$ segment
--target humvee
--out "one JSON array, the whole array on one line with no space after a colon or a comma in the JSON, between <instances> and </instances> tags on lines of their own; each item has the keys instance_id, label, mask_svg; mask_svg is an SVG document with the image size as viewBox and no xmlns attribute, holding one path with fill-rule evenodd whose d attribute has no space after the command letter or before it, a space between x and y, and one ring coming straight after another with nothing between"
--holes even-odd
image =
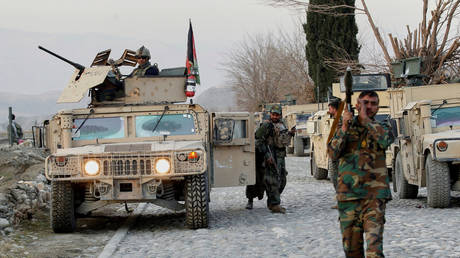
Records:
<instances>
[{"instance_id":1,"label":"humvee","mask_svg":"<svg viewBox=\"0 0 460 258\"><path fill-rule=\"evenodd\" d=\"M76 224L76 213L85 214L110 203L147 202L176 211L185 210L185 225L192 229L208 227L210 187L242 186L255 183L254 120L253 115L247 112L211 113L198 104L188 103L185 91L188 82L184 67L161 70L158 76L135 77L117 76L119 65L132 65L133 51L127 49L120 60L110 62L107 51L99 53L89 68L77 69L59 99L58 103L77 102L89 91L90 103L87 108L74 109L60 111L45 123L46 141L51 153L45 160L46 176L52 182L51 203L51 225L54 232L73 232Z\"/></svg>"},{"instance_id":2,"label":"humvee","mask_svg":"<svg viewBox=\"0 0 460 258\"><path fill-rule=\"evenodd\" d=\"M310 136L310 161L311 173L315 179L326 179L328 176L332 180L335 186L336 184L338 170L336 163L332 162L327 153L327 139L334 119L330 116L327 110L321 110L312 115L307 122L307 132ZM367 90L373 90L377 92L379 96L379 110L376 116L377 120L382 121L389 120L389 97L386 91L390 85L389 74L363 74L361 75L353 75L352 89L353 93L351 101L353 105L356 103L360 92ZM342 99L345 99L345 87L343 78L342 76L340 83L334 83L332 89L333 95ZM391 167L391 161L387 161L387 167Z\"/></svg>"},{"instance_id":3,"label":"humvee","mask_svg":"<svg viewBox=\"0 0 460 258\"><path fill-rule=\"evenodd\" d=\"M441 208L448 207L450 203L450 191L460 191L460 84L444 84L442 85L434 85L394 88L389 90L391 115L396 121L397 127L397 141L391 145L393 171L393 188L400 198L417 198L419 187L427 187L427 202L430 207Z\"/></svg>"},{"instance_id":4,"label":"humvee","mask_svg":"<svg viewBox=\"0 0 460 258\"><path fill-rule=\"evenodd\" d=\"M287 146L287 152L296 156L301 156L305 155L305 149L309 149L310 141L309 135L307 134L306 127L306 123L308 119L314 112L319 110L318 104L304 104L302 105L289 105L283 106L283 119L285 122L287 127L290 128L296 127L296 133L294 137L292 137L291 142L289 146Z\"/></svg>"}]
</instances>

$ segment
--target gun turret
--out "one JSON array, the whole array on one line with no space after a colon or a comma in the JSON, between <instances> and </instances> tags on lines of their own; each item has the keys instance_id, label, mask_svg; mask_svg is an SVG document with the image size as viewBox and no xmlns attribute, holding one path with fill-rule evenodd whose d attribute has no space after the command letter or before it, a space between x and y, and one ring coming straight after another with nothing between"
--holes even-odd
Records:
<instances>
[{"instance_id":1,"label":"gun turret","mask_svg":"<svg viewBox=\"0 0 460 258\"><path fill-rule=\"evenodd\" d=\"M85 68L84 66L77 63L71 61L49 50L41 46L38 46L39 49L44 51L71 65L77 69L79 70L79 74L76 79L78 79L83 72Z\"/></svg>"}]
</instances>

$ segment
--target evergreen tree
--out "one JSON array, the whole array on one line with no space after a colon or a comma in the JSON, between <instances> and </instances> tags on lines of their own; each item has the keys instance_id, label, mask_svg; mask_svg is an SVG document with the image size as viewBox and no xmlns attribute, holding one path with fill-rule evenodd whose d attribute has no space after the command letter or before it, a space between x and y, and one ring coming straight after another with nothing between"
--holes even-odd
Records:
<instances>
[{"instance_id":1,"label":"evergreen tree","mask_svg":"<svg viewBox=\"0 0 460 258\"><path fill-rule=\"evenodd\" d=\"M332 83L338 80L339 74L333 69L324 64L325 58L334 59L339 58L338 48L346 52L352 60L358 61L359 52L360 48L356 36L358 32L354 14L354 9L345 7L335 9L331 13L325 14L317 12L318 6L323 5L336 6L340 5L355 6L355 0L310 0L307 12L307 20L303 30L306 34L307 43L306 48L306 56L309 64L308 71L310 76L315 83L315 89L316 95L319 86L319 101L325 101L327 97L328 88L332 86Z\"/></svg>"}]
</instances>

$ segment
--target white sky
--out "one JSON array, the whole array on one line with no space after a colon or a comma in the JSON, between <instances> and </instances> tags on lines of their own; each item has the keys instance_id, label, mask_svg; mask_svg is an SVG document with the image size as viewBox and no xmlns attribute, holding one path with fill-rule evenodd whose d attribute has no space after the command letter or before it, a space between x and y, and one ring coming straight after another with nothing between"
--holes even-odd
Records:
<instances>
[{"instance_id":1,"label":"white sky","mask_svg":"<svg viewBox=\"0 0 460 258\"><path fill-rule=\"evenodd\" d=\"M225 86L225 73L219 69L227 53L246 36L258 33L276 32L280 28L293 32L299 18L304 20L304 14L290 10L264 5L262 0L176 0L164 1L78 0L42 0L36 1L12 0L0 0L0 91L14 92L41 93L52 90L62 90L74 70L37 49L37 45L41 44L72 60L83 65L89 65L97 51L112 48L112 58L117 59L125 48L135 50L143 44L150 49L153 62L157 62L161 68L185 65L185 61L188 18L192 19L201 77L202 87ZM398 35L403 35L406 24L414 27L421 16L421 0L367 0L367 4L385 38L389 32ZM357 19L364 50L373 48L373 36L365 17L361 14ZM26 53L25 60L17 60L18 53ZM28 77L24 76L30 68L36 71Z\"/></svg>"}]
</instances>

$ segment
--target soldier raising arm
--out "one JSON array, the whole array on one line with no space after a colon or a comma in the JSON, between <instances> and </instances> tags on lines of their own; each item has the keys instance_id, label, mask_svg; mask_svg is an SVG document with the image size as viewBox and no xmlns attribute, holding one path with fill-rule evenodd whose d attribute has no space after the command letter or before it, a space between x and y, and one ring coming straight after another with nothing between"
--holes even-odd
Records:
<instances>
[{"instance_id":1,"label":"soldier raising arm","mask_svg":"<svg viewBox=\"0 0 460 258\"><path fill-rule=\"evenodd\" d=\"M359 96L356 106L359 115L355 117L348 111L344 111L342 125L336 132L328 146L328 151L331 158L339 160L337 194L339 216L344 250L347 257L364 257L363 239L364 232L367 244L366 257L383 257L383 236L386 202L391 199L391 192L389 186L389 179L385 163L385 150L391 143L393 139L388 126L375 120L375 116L378 110L379 99L377 93L373 91L363 91Z\"/></svg>"}]
</instances>

